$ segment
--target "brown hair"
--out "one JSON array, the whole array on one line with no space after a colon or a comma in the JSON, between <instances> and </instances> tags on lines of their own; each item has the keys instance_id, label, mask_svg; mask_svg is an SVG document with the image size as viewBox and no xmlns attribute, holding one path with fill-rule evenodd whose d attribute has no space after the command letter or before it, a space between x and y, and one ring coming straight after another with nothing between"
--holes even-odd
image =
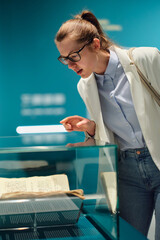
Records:
<instances>
[{"instance_id":1,"label":"brown hair","mask_svg":"<svg viewBox=\"0 0 160 240\"><path fill-rule=\"evenodd\" d=\"M114 43L107 37L103 31L99 22L92 12L85 10L86 11L82 11L82 13L75 16L74 17L74 18L69 20L62 24L62 25L56 35L55 39L55 43L60 42L65 38L68 36L69 36L74 40L75 40L80 43L90 41L95 38L98 38L100 41L101 45L101 49L106 51L110 46L114 45Z\"/></svg>"}]
</instances>

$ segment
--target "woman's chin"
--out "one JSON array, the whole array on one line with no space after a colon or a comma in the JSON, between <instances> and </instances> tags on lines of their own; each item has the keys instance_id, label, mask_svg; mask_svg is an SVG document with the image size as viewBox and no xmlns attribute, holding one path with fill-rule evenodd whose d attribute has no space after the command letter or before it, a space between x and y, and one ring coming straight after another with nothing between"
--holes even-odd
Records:
<instances>
[{"instance_id":1,"label":"woman's chin","mask_svg":"<svg viewBox=\"0 0 160 240\"><path fill-rule=\"evenodd\" d=\"M92 74L90 73L86 73L83 71L80 76L83 78L87 78Z\"/></svg>"}]
</instances>

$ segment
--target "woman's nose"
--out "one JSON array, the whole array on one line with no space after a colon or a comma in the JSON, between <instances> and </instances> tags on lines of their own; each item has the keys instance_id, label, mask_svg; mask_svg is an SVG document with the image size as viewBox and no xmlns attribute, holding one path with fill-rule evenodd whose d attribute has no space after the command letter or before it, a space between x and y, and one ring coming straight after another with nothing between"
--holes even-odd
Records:
<instances>
[{"instance_id":1,"label":"woman's nose","mask_svg":"<svg viewBox=\"0 0 160 240\"><path fill-rule=\"evenodd\" d=\"M71 69L75 67L76 63L69 60L68 61L68 68Z\"/></svg>"}]
</instances>

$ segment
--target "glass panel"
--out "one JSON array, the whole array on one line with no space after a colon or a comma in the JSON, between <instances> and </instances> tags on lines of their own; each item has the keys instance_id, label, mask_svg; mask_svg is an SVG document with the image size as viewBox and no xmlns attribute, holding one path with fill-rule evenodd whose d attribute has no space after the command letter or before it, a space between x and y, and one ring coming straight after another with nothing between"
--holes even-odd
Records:
<instances>
[{"instance_id":1,"label":"glass panel","mask_svg":"<svg viewBox=\"0 0 160 240\"><path fill-rule=\"evenodd\" d=\"M0 138L0 231L0 236L4 239L42 239L61 238L68 237L72 239L75 237L91 239L118 239L119 234L118 225L118 207L117 184L117 149L116 145L110 145L90 139L85 140L83 133L67 133L35 135L25 135L17 137L12 137ZM68 180L64 181L64 175Z\"/></svg>"}]
</instances>

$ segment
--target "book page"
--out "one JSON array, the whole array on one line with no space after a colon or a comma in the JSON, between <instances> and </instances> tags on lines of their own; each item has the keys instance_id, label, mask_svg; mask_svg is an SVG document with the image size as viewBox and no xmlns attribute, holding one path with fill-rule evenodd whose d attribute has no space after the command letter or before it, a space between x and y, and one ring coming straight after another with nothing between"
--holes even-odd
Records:
<instances>
[{"instance_id":1,"label":"book page","mask_svg":"<svg viewBox=\"0 0 160 240\"><path fill-rule=\"evenodd\" d=\"M2 194L8 193L19 192L43 192L43 193L59 191L69 191L69 184L67 175L63 174L57 174L59 175L43 176L39 176L24 178L0 178L0 196L1 198Z\"/></svg>"},{"instance_id":2,"label":"book page","mask_svg":"<svg viewBox=\"0 0 160 240\"><path fill-rule=\"evenodd\" d=\"M117 185L116 172L101 172L101 178L102 184L106 197L107 204L109 209L112 213L116 213L117 201L118 197L117 199Z\"/></svg>"}]
</instances>

